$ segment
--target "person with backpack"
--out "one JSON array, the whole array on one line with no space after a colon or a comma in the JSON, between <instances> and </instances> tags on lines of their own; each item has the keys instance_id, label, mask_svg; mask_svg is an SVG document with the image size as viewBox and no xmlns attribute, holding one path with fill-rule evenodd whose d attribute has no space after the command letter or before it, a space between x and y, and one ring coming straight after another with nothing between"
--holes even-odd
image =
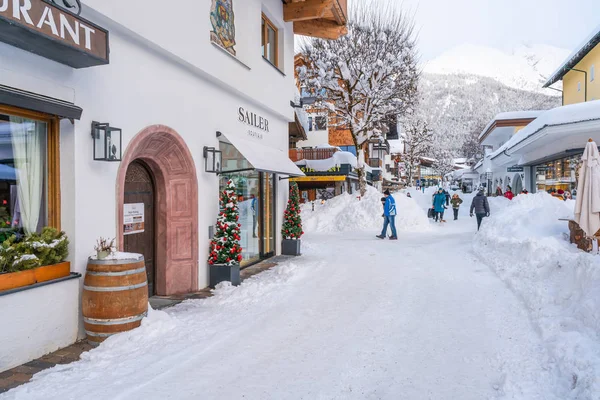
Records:
<instances>
[{"instance_id":1,"label":"person with backpack","mask_svg":"<svg viewBox=\"0 0 600 400\"><path fill-rule=\"evenodd\" d=\"M437 192L433 197L432 207L435 213L434 220L441 223L446 222L443 218L444 216L444 212L446 208L446 195L442 187L440 187Z\"/></svg>"},{"instance_id":2,"label":"person with backpack","mask_svg":"<svg viewBox=\"0 0 600 400\"><path fill-rule=\"evenodd\" d=\"M454 217L455 222L458 218L459 208L463 201L464 200L460 199L459 195L455 193L452 197L451 203L452 205L454 216Z\"/></svg>"},{"instance_id":3,"label":"person with backpack","mask_svg":"<svg viewBox=\"0 0 600 400\"><path fill-rule=\"evenodd\" d=\"M391 240L397 240L397 234L395 224L396 209L395 200L391 195L389 189L384 192L385 197L384 210L384 223L381 235L375 236L381 239L385 239L387 233L388 225L390 226L392 235L388 238Z\"/></svg>"},{"instance_id":4,"label":"person with backpack","mask_svg":"<svg viewBox=\"0 0 600 400\"><path fill-rule=\"evenodd\" d=\"M473 198L470 209L470 216L473 217L474 211L477 219L477 230L479 231L482 221L484 217L489 217L490 213L490 209L488 200L484 193L484 189L481 187L476 196Z\"/></svg>"}]
</instances>

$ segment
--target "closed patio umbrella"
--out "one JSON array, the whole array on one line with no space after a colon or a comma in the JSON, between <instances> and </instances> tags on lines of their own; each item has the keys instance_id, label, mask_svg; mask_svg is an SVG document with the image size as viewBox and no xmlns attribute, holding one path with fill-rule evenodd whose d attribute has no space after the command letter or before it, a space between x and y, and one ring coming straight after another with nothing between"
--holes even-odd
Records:
<instances>
[{"instance_id":1,"label":"closed patio umbrella","mask_svg":"<svg viewBox=\"0 0 600 400\"><path fill-rule=\"evenodd\" d=\"M580 168L579 179L577 190L577 195L575 209L575 220L588 237L593 237L600 228L600 156L596 143L590 139L585 148L582 158L582 164Z\"/></svg>"}]
</instances>

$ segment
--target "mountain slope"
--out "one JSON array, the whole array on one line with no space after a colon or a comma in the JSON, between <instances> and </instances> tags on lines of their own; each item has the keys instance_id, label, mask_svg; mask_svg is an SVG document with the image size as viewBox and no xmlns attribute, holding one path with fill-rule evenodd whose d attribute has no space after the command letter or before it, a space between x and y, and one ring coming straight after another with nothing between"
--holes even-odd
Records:
<instances>
[{"instance_id":1,"label":"mountain slope","mask_svg":"<svg viewBox=\"0 0 600 400\"><path fill-rule=\"evenodd\" d=\"M496 49L471 45L463 45L449 51L424 65L419 88L421 114L435 134L437 147L452 146L450 150L454 157L474 157L481 151L477 139L480 132L495 115L502 112L529 110L545 110L560 106L560 92L541 88L546 79L567 56L568 51L545 45L521 46L510 53L506 53Z\"/></svg>"},{"instance_id":2,"label":"mountain slope","mask_svg":"<svg viewBox=\"0 0 600 400\"><path fill-rule=\"evenodd\" d=\"M550 94L559 96L558 92L541 88L548 77L564 60L570 54L568 50L546 45L520 46L509 53L494 48L465 44L449 50L437 58L428 62L423 65L423 72L430 74L461 74L476 75L494 79L511 88Z\"/></svg>"}]
</instances>

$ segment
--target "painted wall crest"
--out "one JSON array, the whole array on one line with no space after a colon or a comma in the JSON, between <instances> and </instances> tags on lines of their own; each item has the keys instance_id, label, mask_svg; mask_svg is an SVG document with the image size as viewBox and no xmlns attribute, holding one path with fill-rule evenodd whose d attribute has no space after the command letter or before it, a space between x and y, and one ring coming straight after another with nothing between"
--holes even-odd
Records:
<instances>
[{"instance_id":1,"label":"painted wall crest","mask_svg":"<svg viewBox=\"0 0 600 400\"><path fill-rule=\"evenodd\" d=\"M210 33L212 42L222 47L234 56L236 55L235 44L236 46L235 35L235 24L233 6L233 0L212 0L210 18L212 29Z\"/></svg>"}]
</instances>

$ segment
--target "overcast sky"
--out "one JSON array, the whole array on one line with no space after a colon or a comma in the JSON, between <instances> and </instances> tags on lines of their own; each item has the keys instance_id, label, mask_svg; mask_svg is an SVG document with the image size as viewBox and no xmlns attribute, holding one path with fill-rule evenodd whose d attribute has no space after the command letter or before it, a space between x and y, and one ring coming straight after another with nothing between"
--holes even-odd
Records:
<instances>
[{"instance_id":1,"label":"overcast sky","mask_svg":"<svg viewBox=\"0 0 600 400\"><path fill-rule=\"evenodd\" d=\"M414 13L417 30L419 31L419 50L423 61L434 58L446 50L461 44L468 43L509 50L522 44L547 44L571 50L581 42L593 30L600 24L600 0L388 0Z\"/></svg>"}]
</instances>

